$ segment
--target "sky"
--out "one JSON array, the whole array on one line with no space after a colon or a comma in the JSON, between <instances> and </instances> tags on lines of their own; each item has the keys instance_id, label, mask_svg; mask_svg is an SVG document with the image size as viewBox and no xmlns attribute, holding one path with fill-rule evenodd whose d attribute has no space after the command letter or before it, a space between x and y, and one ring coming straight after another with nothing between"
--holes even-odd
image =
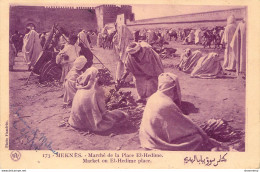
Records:
<instances>
[{"instance_id":1,"label":"sky","mask_svg":"<svg viewBox=\"0 0 260 172\"><path fill-rule=\"evenodd\" d=\"M239 6L187 6L181 5L183 6L177 5L179 6L175 5L132 5L132 12L135 13L135 20L139 20L144 19L161 17L168 16L172 16L177 15L194 13L210 11L221 10L236 8L239 8Z\"/></svg>"}]
</instances>

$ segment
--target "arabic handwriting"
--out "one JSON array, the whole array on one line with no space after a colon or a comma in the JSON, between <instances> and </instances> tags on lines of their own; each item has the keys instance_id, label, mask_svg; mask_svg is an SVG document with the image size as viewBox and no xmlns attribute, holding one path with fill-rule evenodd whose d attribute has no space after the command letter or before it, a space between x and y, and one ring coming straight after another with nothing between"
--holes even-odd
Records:
<instances>
[{"instance_id":1,"label":"arabic handwriting","mask_svg":"<svg viewBox=\"0 0 260 172\"><path fill-rule=\"evenodd\" d=\"M208 157L209 156L204 157L201 155L195 155L191 157L185 157L184 159L184 163L185 165L191 163L191 164L195 164L196 163L200 165L210 166L214 165L212 166L218 166L219 164L219 163L223 162L227 162L226 156L228 153L223 154L225 155L221 154L220 154L218 158L212 157L214 158Z\"/></svg>"}]
</instances>

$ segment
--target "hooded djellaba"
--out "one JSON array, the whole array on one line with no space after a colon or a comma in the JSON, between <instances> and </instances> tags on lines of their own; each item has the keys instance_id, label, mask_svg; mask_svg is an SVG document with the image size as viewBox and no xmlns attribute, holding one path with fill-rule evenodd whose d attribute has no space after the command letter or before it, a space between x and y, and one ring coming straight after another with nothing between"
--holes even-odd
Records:
<instances>
[{"instance_id":1,"label":"hooded djellaba","mask_svg":"<svg viewBox=\"0 0 260 172\"><path fill-rule=\"evenodd\" d=\"M116 81L118 81L122 76L124 72L124 62L126 58L127 54L126 49L129 44L134 41L134 38L132 33L126 25L122 25L120 26L115 26L118 28L115 42L114 43L114 47L116 55L118 58L118 60L116 70Z\"/></svg>"},{"instance_id":2,"label":"hooded djellaba","mask_svg":"<svg viewBox=\"0 0 260 172\"><path fill-rule=\"evenodd\" d=\"M105 103L105 94L98 77L98 71L95 67L91 67L85 71L77 80L76 87L77 87L77 91L73 100L71 114L69 120L69 124L73 127L79 129L85 129L96 132L102 132L112 128L117 123L121 122L126 119L127 114L122 111L118 110L114 110L110 111L106 110Z\"/></svg>"},{"instance_id":3,"label":"hooded djellaba","mask_svg":"<svg viewBox=\"0 0 260 172\"><path fill-rule=\"evenodd\" d=\"M245 76L246 72L246 23L243 19L242 22L239 23L237 27L232 40L230 44L231 47L236 60L236 71L237 75L241 74Z\"/></svg>"},{"instance_id":4,"label":"hooded djellaba","mask_svg":"<svg viewBox=\"0 0 260 172\"><path fill-rule=\"evenodd\" d=\"M192 52L190 48L186 48L188 49L185 49L183 54L181 56L180 62L178 66L179 70L180 70L186 73L191 73L194 68L197 64L197 63L202 56L202 55L201 51L197 50L193 52Z\"/></svg>"},{"instance_id":5,"label":"hooded djellaba","mask_svg":"<svg viewBox=\"0 0 260 172\"><path fill-rule=\"evenodd\" d=\"M69 71L65 78L64 85L64 97L63 95L64 106L71 105L72 102L77 90L76 85L76 81L79 76L89 67L87 63L87 59L83 56L81 55L74 61L72 69Z\"/></svg>"},{"instance_id":6,"label":"hooded djellaba","mask_svg":"<svg viewBox=\"0 0 260 172\"><path fill-rule=\"evenodd\" d=\"M206 55L205 55L199 59L191 74L191 77L194 77L208 79L215 78L223 76L224 73L220 62L222 60L219 56L219 54L215 53L210 53Z\"/></svg>"},{"instance_id":7,"label":"hooded djellaba","mask_svg":"<svg viewBox=\"0 0 260 172\"><path fill-rule=\"evenodd\" d=\"M160 58L158 54L154 51L150 45L144 42L137 43L135 42L129 45L126 50L128 54L125 63L126 70L124 76L123 74L122 80L123 78L124 80L128 73L132 73L135 78L137 91L140 99L138 100L146 102L146 98L147 98L153 94L157 90L158 82L158 77L164 70L163 71L163 66Z\"/></svg>"},{"instance_id":8,"label":"hooded djellaba","mask_svg":"<svg viewBox=\"0 0 260 172\"><path fill-rule=\"evenodd\" d=\"M193 123L190 119L183 115L183 114L179 107L178 107L181 101L181 94L178 80L177 76L171 73L162 73L159 77L158 90L148 100L144 111L139 133L140 142L142 147L146 149L162 150L175 151L196 151L209 150L219 144L218 142L209 138L203 130Z\"/></svg>"},{"instance_id":9,"label":"hooded djellaba","mask_svg":"<svg viewBox=\"0 0 260 172\"><path fill-rule=\"evenodd\" d=\"M233 14L227 18L227 26L225 28L224 33L222 39L222 44L225 44L224 60L223 65L223 69L231 71L234 71L236 68L236 60L234 54L233 54L231 45L230 45L233 38L234 34L236 30L236 20Z\"/></svg>"},{"instance_id":10,"label":"hooded djellaba","mask_svg":"<svg viewBox=\"0 0 260 172\"><path fill-rule=\"evenodd\" d=\"M61 65L62 67L62 73L60 81L62 84L64 81L66 76L70 70L73 66L73 62L79 57L79 52L80 54L81 47L76 44L76 42L78 38L76 35L70 35L69 42L69 43L65 45L63 49L60 51L56 57L56 63Z\"/></svg>"},{"instance_id":11,"label":"hooded djellaba","mask_svg":"<svg viewBox=\"0 0 260 172\"><path fill-rule=\"evenodd\" d=\"M23 46L22 51L26 62L28 65L30 71L32 66L33 68L42 50L42 45L41 47L39 35L34 29L29 30L27 27L27 32L29 33L25 34L25 35L23 39Z\"/></svg>"}]
</instances>

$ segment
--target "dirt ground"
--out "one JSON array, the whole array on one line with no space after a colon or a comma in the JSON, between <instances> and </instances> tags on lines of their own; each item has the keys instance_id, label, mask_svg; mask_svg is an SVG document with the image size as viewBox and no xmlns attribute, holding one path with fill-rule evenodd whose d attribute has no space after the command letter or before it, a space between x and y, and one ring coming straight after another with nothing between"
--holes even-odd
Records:
<instances>
[{"instance_id":1,"label":"dirt ground","mask_svg":"<svg viewBox=\"0 0 260 172\"><path fill-rule=\"evenodd\" d=\"M9 148L19 150L38 149L47 150L45 149L60 150L141 150L138 135L138 129L126 126L122 126L103 134L97 134L86 131L79 131L67 126L59 126L60 123L68 118L70 114L70 108L62 109L63 102L62 98L58 98L62 93L62 87L54 84L48 85L39 84L36 74L32 76L27 85L25 83L30 73L26 70L27 68L22 56L19 53L15 60L14 71L10 72L10 116L9 120L10 132ZM181 88L183 105L185 106L185 114L189 116L196 124L200 125L204 122L212 118L222 118L231 121L230 124L235 128L245 130L245 80L240 77L234 78L232 73L224 78L216 79L204 79L192 78L187 74L179 71L173 66L179 62L179 56L183 49L189 47L193 49L200 49L204 53L215 51L223 57L223 50L208 49L204 49L200 46L194 45L183 45L172 41L169 46L177 49L176 57L162 60L166 71L174 73L178 75ZM112 50L104 50L101 48L94 47L93 52L115 75L116 59ZM137 93L134 88L124 89L131 90L135 97ZM93 64L100 69L100 64ZM97 59L93 62L97 63Z\"/></svg>"}]
</instances>

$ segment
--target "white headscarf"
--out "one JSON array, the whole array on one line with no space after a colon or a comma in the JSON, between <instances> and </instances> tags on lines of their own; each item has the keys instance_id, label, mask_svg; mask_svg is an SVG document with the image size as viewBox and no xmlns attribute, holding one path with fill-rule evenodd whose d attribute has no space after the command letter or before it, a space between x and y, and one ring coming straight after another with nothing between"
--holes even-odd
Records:
<instances>
[{"instance_id":1,"label":"white headscarf","mask_svg":"<svg viewBox=\"0 0 260 172\"><path fill-rule=\"evenodd\" d=\"M82 75L80 75L77 79L76 85L77 89L90 89L95 87L97 82L97 79L98 69L94 67L92 67L88 68Z\"/></svg>"},{"instance_id":2,"label":"white headscarf","mask_svg":"<svg viewBox=\"0 0 260 172\"><path fill-rule=\"evenodd\" d=\"M73 64L73 67L77 69L78 70L82 70L86 63L87 63L87 59L83 56L79 56L78 59L77 57Z\"/></svg>"},{"instance_id":3,"label":"white headscarf","mask_svg":"<svg viewBox=\"0 0 260 172\"><path fill-rule=\"evenodd\" d=\"M172 73L163 73L159 75L158 80L158 91L163 93L168 96L171 97L176 104L176 105L180 106L181 104L181 92L179 83L178 78L177 76Z\"/></svg>"},{"instance_id":4,"label":"white headscarf","mask_svg":"<svg viewBox=\"0 0 260 172\"><path fill-rule=\"evenodd\" d=\"M236 23L236 19L234 15L232 15L228 17L227 20L227 25L231 24L235 24Z\"/></svg>"}]
</instances>

